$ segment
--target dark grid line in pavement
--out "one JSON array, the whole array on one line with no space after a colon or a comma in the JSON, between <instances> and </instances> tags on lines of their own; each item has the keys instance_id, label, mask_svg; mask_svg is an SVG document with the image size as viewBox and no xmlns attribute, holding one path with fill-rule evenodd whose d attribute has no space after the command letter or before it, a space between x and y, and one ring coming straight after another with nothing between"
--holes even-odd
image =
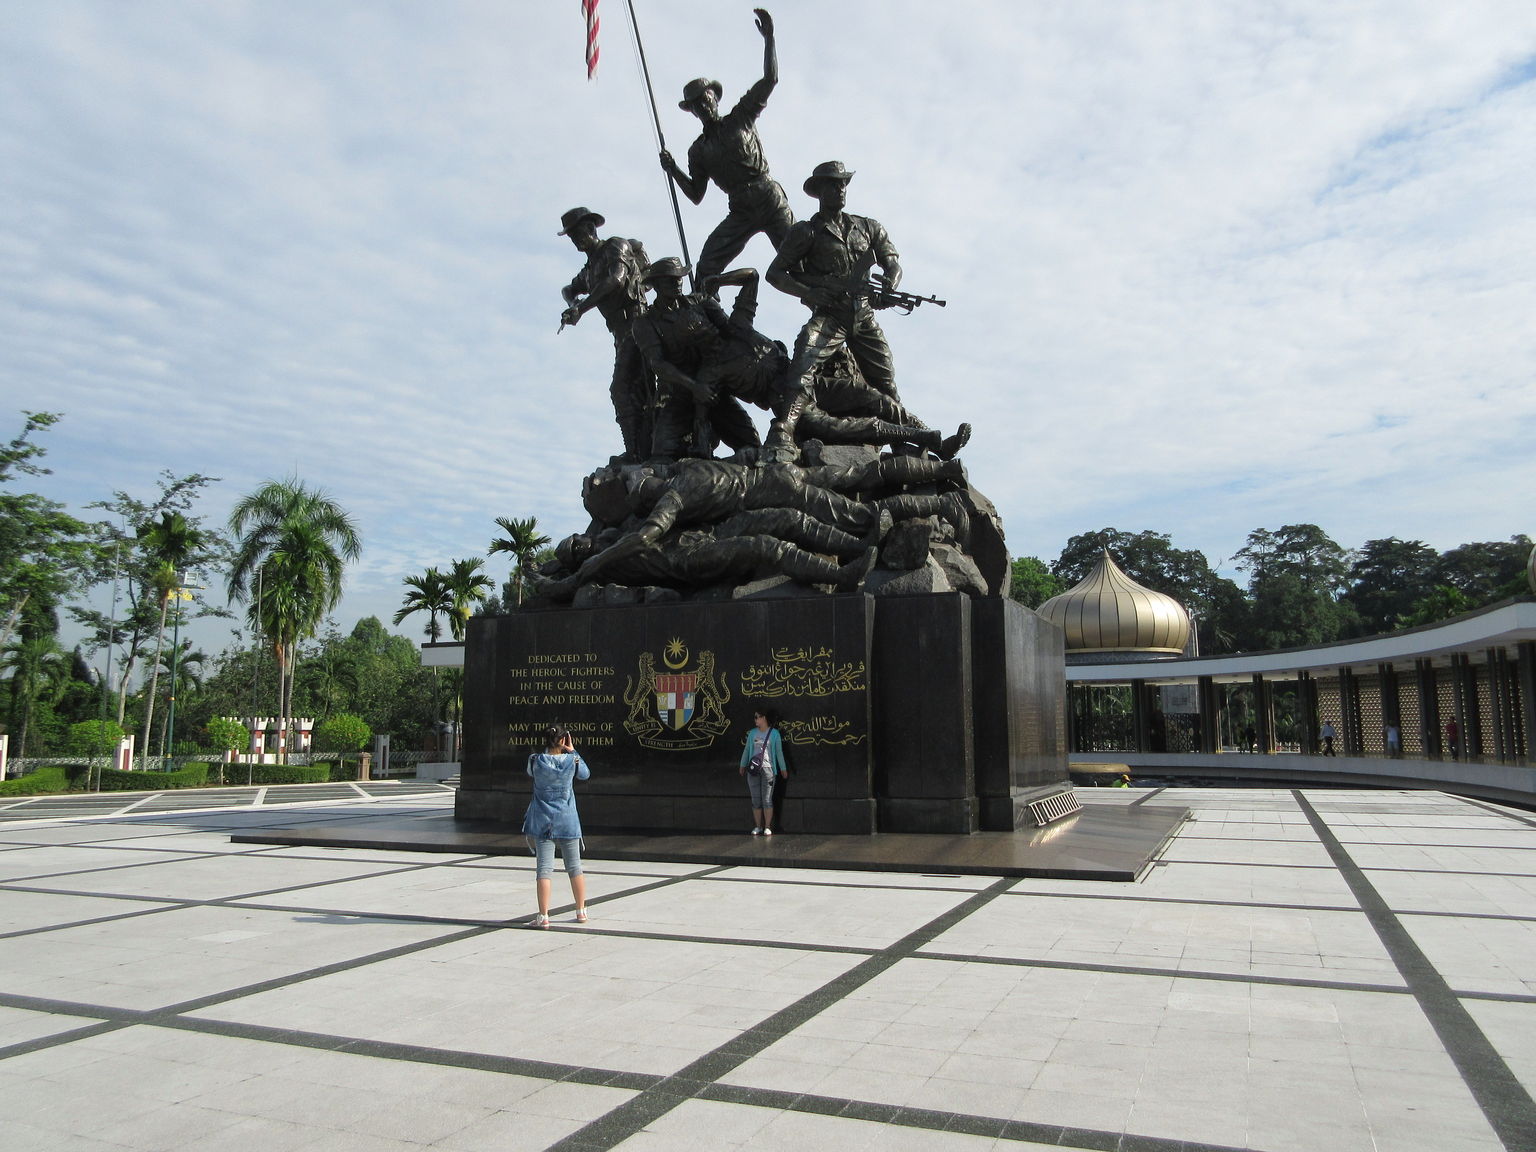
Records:
<instances>
[{"instance_id":1,"label":"dark grid line in pavement","mask_svg":"<svg viewBox=\"0 0 1536 1152\"><path fill-rule=\"evenodd\" d=\"M971 894L978 890L972 886L922 885L902 885L873 883L835 882L821 882L805 880L781 880L771 877L752 877L715 875L708 877L712 883L733 884L770 885L777 887L800 887L816 889L840 889L852 891L941 892L960 894ZM743 865L731 864L731 868L739 868Z\"/></svg>"},{"instance_id":2,"label":"dark grid line in pavement","mask_svg":"<svg viewBox=\"0 0 1536 1152\"><path fill-rule=\"evenodd\" d=\"M1306 797L1299 789L1292 794L1326 848L1436 1034L1492 1128L1510 1152L1527 1152L1536 1147L1536 1103L1443 977L1425 955L1414 938Z\"/></svg>"},{"instance_id":3,"label":"dark grid line in pavement","mask_svg":"<svg viewBox=\"0 0 1536 1152\"><path fill-rule=\"evenodd\" d=\"M1246 1152L1231 1146L1132 1134L884 1104L841 1098L715 1083L701 1088L698 1098L710 1101L859 1120L931 1131L953 1132L1062 1147L1120 1152Z\"/></svg>"},{"instance_id":4,"label":"dark grid line in pavement","mask_svg":"<svg viewBox=\"0 0 1536 1152\"><path fill-rule=\"evenodd\" d=\"M1530 826L1536 827L1536 820L1529 816L1489 802L1470 797L1458 796L1456 798L1464 803L1472 805L1511 820L1517 821Z\"/></svg>"},{"instance_id":5,"label":"dark grid line in pavement","mask_svg":"<svg viewBox=\"0 0 1536 1152\"><path fill-rule=\"evenodd\" d=\"M1283 977L1201 970L1186 970L1166 967L1071 961L989 955L976 955L923 950L913 954L913 958L958 963L970 963L1008 967L1020 967L1166 978L1374 993L1404 994L1408 991L1404 986L1296 977Z\"/></svg>"},{"instance_id":6,"label":"dark grid line in pavement","mask_svg":"<svg viewBox=\"0 0 1536 1152\"><path fill-rule=\"evenodd\" d=\"M154 1016L174 1016L257 994L385 961L493 932L522 926L520 916L479 923L462 931L407 944L211 994L169 1006L143 1011ZM29 997L0 992L0 1005L67 1014L92 1016L135 1011L96 1005L75 1004L71 1011L71 1002ZM588 901L589 907L613 900L670 886L693 877L664 877L655 883ZM182 908L227 906L228 900L168 902L165 908L156 911L174 911ZM333 909L319 909L324 912L364 920L400 918L375 916L367 913L338 913ZM569 909L571 904L551 909L553 914ZM399 871L413 871L433 865L419 865ZM568 931L583 932L585 928L572 928ZM300 885L299 887L315 887L324 885ZM678 939L658 935L659 939ZM140 910L140 914L148 914L150 910ZM32 1008L34 1004L48 1006Z\"/></svg>"},{"instance_id":7,"label":"dark grid line in pavement","mask_svg":"<svg viewBox=\"0 0 1536 1152\"><path fill-rule=\"evenodd\" d=\"M1184 866L1247 868L1258 867L1328 872L1333 870L1331 865L1322 864L1316 865L1278 863L1262 863L1250 861L1204 860L1172 859L1161 857L1154 862L1153 867Z\"/></svg>"},{"instance_id":8,"label":"dark grid line in pavement","mask_svg":"<svg viewBox=\"0 0 1536 1152\"><path fill-rule=\"evenodd\" d=\"M605 1152L687 1100L696 1097L705 1086L716 1081L915 952L996 898L1014 881L1005 877L961 902L874 955L655 1084L549 1147L548 1152Z\"/></svg>"},{"instance_id":9,"label":"dark grid line in pavement","mask_svg":"<svg viewBox=\"0 0 1536 1152\"><path fill-rule=\"evenodd\" d=\"M1427 867L1414 868L1367 865L1358 866L1365 872L1404 873L1416 875L1492 877L1512 879L1536 879L1536 873L1523 873L1508 871L1478 871L1458 869L1442 869ZM1356 844L1356 848L1372 846Z\"/></svg>"},{"instance_id":10,"label":"dark grid line in pavement","mask_svg":"<svg viewBox=\"0 0 1536 1152\"><path fill-rule=\"evenodd\" d=\"M1358 905L1307 904L1259 901L1226 900L1200 897L1108 895L1091 892L1034 891L1020 889L1003 894L1008 897L1084 900L1099 900L1117 902L1165 904L1184 904L1217 907L1232 907L1313 912L1360 912Z\"/></svg>"},{"instance_id":11,"label":"dark grid line in pavement","mask_svg":"<svg viewBox=\"0 0 1536 1152\"><path fill-rule=\"evenodd\" d=\"M431 1047L204 1018L167 1015L165 1010L136 1010L100 1006L88 1010L100 1021L57 1035L0 1048L0 1060L130 1027L154 1027L236 1039L243 1039L411 1063L461 1068L563 1083L619 1088L635 1092L660 1089L669 1076L590 1067L501 1055ZM868 1121L933 1131L957 1132L1081 1149L1118 1149L1133 1152L1243 1152L1224 1146L927 1109L911 1108L849 1098L821 1096L711 1082L700 1084L695 1097L703 1100ZM0 1000L26 1001L10 1005L36 1011L63 1011L69 1003L32 998L0 996ZM605 1145L583 1143L574 1147L593 1148ZM678 1097L673 1107L689 1098Z\"/></svg>"},{"instance_id":12,"label":"dark grid line in pavement","mask_svg":"<svg viewBox=\"0 0 1536 1152\"><path fill-rule=\"evenodd\" d=\"M87 892L15 886L15 892L159 903L162 907L88 919L82 921L0 933L0 939L39 934L108 921L127 919L162 912L194 908L223 907L262 911L287 911L311 914L333 914L365 919L427 923L462 924L490 928L504 928L517 924L523 914L511 917L471 919L429 917L397 913L379 913L319 907L284 907L249 903L257 898L428 869L442 865L428 863L387 867L381 871L210 899L194 899L115 893ZM663 878L658 882L588 900L589 908L614 899L652 890L680 881L704 877L717 870L706 868L695 873ZM0 892L12 887L0 882ZM570 909L574 905L565 905L556 910Z\"/></svg>"},{"instance_id":13,"label":"dark grid line in pavement","mask_svg":"<svg viewBox=\"0 0 1536 1152\"><path fill-rule=\"evenodd\" d=\"M0 889L56 891L52 889L36 889L23 881L52 880L77 876L142 868L158 868L176 864L202 860L261 855L257 853L234 853L208 852L204 853L190 853L179 859L141 861L34 875L12 877L0 883ZM430 864L413 864L403 865L391 862L375 862L380 865L377 870L353 876L299 885L291 887L313 887L333 883L401 872L415 871L434 866ZM229 899L243 898L247 899L264 893L252 892L229 897ZM92 892L63 890L73 895L92 895ZM290 889L273 889L273 894ZM279 860L284 857L266 857Z\"/></svg>"},{"instance_id":14,"label":"dark grid line in pavement","mask_svg":"<svg viewBox=\"0 0 1536 1152\"><path fill-rule=\"evenodd\" d=\"M543 1079L625 1088L652 1097L640 1107L620 1106L553 1147L588 1150L608 1149L690 1097L884 1123L926 1130L963 1132L1071 1148L1201 1152L1235 1152L1226 1146L925 1109L908 1108L867 1101L781 1092L719 1083L720 1077L904 958L1079 968L1092 971L1124 971L1112 967L927 953L921 946L999 895L1014 881L1003 879L907 937L676 1074L664 1077L268 1027L180 1015L276 988L421 951L509 926L500 922L154 1010L133 1010L0 993L0 1005L98 1019L102 1022L0 1049L0 1059L135 1025L149 1025L400 1060L482 1069ZM1212 979L1408 994L1408 989L1208 973ZM1524 1003L1536 998L1493 994L1463 994L1468 999ZM663 877L645 890L678 884L694 876ZM1147 974L1181 978L1201 978L1193 973L1149 970ZM717 942L734 946L761 946L762 942L734 939ZM787 945L802 950L830 951L826 946ZM185 901L184 905L224 904L228 901ZM653 934L656 939L675 941L694 938ZM604 897L619 900L639 890Z\"/></svg>"}]
</instances>

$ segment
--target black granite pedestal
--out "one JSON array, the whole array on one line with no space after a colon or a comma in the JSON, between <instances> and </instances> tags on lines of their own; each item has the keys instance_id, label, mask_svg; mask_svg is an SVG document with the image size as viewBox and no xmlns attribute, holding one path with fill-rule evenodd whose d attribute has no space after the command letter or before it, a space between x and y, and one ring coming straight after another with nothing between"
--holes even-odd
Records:
<instances>
[{"instance_id":1,"label":"black granite pedestal","mask_svg":"<svg viewBox=\"0 0 1536 1152\"><path fill-rule=\"evenodd\" d=\"M774 807L780 831L826 834L1007 831L1029 824L1027 803L1070 790L1065 749L1063 641L1061 631L1013 601L933 593L920 596L845 595L529 612L471 619L466 642L463 770L454 814L461 819L519 823L528 802L527 758L547 724L569 726L593 776L577 788L583 824L590 831L669 833L737 831L751 824L747 792L738 764L755 709L776 710L790 772Z\"/></svg>"}]
</instances>

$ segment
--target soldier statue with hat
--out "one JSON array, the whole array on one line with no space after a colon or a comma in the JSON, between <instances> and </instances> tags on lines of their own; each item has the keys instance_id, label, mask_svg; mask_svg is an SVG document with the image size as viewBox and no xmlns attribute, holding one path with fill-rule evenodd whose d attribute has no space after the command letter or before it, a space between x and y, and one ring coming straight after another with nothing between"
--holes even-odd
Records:
<instances>
[{"instance_id":1,"label":"soldier statue with hat","mask_svg":"<svg viewBox=\"0 0 1536 1152\"><path fill-rule=\"evenodd\" d=\"M615 362L609 391L623 440L623 456L631 462L640 462L651 452L652 412L655 395L654 381L633 339L633 322L645 309L645 295L642 278L649 262L640 241L619 237L599 238L596 229L606 223L603 216L585 207L576 207L561 215L562 231L587 258L584 267L562 291L566 306L561 316L561 328L576 324L584 313L595 308L600 312L615 343Z\"/></svg>"},{"instance_id":2,"label":"soldier statue with hat","mask_svg":"<svg viewBox=\"0 0 1536 1152\"><path fill-rule=\"evenodd\" d=\"M707 238L697 264L699 282L721 272L741 253L754 234L764 232L777 250L794 222L783 188L771 178L755 124L778 80L773 21L768 11L754 8L757 26L764 39L764 74L723 117L717 105L724 91L718 81L700 77L685 84L679 107L699 117L703 131L688 150L688 172L682 171L668 150L660 153L662 168L693 204L700 204L711 180L728 196L729 213Z\"/></svg>"},{"instance_id":3,"label":"soldier statue with hat","mask_svg":"<svg viewBox=\"0 0 1536 1152\"><path fill-rule=\"evenodd\" d=\"M819 202L819 209L810 219L794 225L769 268L765 278L775 287L801 300L813 311L795 344L791 373L800 390L784 419L775 422L770 443L790 443L801 411L812 400L816 367L846 346L866 382L899 404L889 344L874 317L868 275L878 265L877 285L896 290L902 275L897 253L883 226L877 220L844 212L847 186L854 173L837 160L818 164L802 187Z\"/></svg>"},{"instance_id":4,"label":"soldier statue with hat","mask_svg":"<svg viewBox=\"0 0 1536 1152\"><path fill-rule=\"evenodd\" d=\"M688 269L681 260L671 256L652 263L642 280L656 295L654 303L633 322L634 341L657 380L658 401L653 447L656 456L675 457L682 454L684 440L692 433L694 455L711 456L717 440L734 450L759 447L761 441L750 417L731 392L709 386L708 379L713 367L729 354L730 325L718 301L709 296L686 293L683 281Z\"/></svg>"}]
</instances>

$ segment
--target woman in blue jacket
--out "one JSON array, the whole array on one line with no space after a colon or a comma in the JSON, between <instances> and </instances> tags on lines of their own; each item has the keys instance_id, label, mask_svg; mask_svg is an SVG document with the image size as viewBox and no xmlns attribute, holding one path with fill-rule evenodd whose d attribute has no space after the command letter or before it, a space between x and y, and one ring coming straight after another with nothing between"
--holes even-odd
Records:
<instances>
[{"instance_id":1,"label":"woman in blue jacket","mask_svg":"<svg viewBox=\"0 0 1536 1152\"><path fill-rule=\"evenodd\" d=\"M754 712L754 727L747 735L740 761L740 774L747 778L755 824L751 831L753 835L772 835L773 805L773 791L776 778L780 775L787 775L787 766L784 759L780 734L764 710Z\"/></svg>"},{"instance_id":2,"label":"woman in blue jacket","mask_svg":"<svg viewBox=\"0 0 1536 1152\"><path fill-rule=\"evenodd\" d=\"M538 914L527 923L531 927L547 928L556 843L569 879L576 908L575 922L586 923L588 918L585 908L585 885L580 856L581 830L573 789L574 780L588 780L591 771L574 749L570 731L557 725L545 731L545 752L529 756L527 771L533 780L533 791L523 830L536 860L536 882Z\"/></svg>"}]
</instances>

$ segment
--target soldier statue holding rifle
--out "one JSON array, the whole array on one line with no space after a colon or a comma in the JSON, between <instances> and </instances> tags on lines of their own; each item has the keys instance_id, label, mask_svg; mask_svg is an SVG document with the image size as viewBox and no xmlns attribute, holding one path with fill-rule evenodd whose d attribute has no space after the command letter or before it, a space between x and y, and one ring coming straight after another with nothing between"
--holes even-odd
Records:
<instances>
[{"instance_id":1,"label":"soldier statue holding rifle","mask_svg":"<svg viewBox=\"0 0 1536 1152\"><path fill-rule=\"evenodd\" d=\"M816 367L846 346L867 383L899 405L890 347L873 313L874 307L898 306L906 309L927 299L896 291L902 277L897 251L879 221L845 212L847 186L853 175L839 160L819 163L802 187L819 201L819 210L808 220L795 224L765 275L771 285L803 301L813 311L795 344L790 374L798 384L798 394L785 416L775 422L769 443L790 444L802 409L813 399ZM881 268L873 285L868 279L872 267Z\"/></svg>"}]
</instances>

